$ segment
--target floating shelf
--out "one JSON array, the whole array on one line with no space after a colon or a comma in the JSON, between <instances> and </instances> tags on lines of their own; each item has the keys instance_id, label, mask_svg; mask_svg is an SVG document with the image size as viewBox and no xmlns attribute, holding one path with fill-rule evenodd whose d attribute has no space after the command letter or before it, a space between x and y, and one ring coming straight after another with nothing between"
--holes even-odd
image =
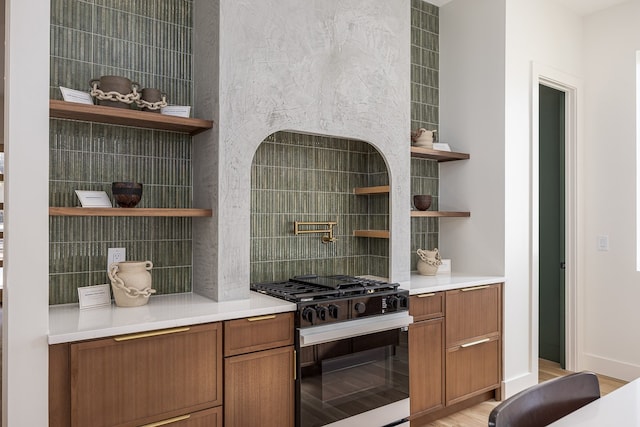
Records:
<instances>
[{"instance_id":1,"label":"floating shelf","mask_svg":"<svg viewBox=\"0 0 640 427\"><path fill-rule=\"evenodd\" d=\"M436 150L420 147L411 146L411 157L431 159L432 160L436 160L439 162L443 162L459 160L465 160L470 158L470 155L466 153L455 152Z\"/></svg>"},{"instance_id":2,"label":"floating shelf","mask_svg":"<svg viewBox=\"0 0 640 427\"><path fill-rule=\"evenodd\" d=\"M50 117L110 124L145 128L190 134L194 135L212 128L214 123L208 120L180 117L135 110L69 102L58 100L50 100Z\"/></svg>"},{"instance_id":3,"label":"floating shelf","mask_svg":"<svg viewBox=\"0 0 640 427\"><path fill-rule=\"evenodd\" d=\"M212 209L200 209L148 208L94 208L72 207L49 207L49 216L81 216L126 217L212 217Z\"/></svg>"},{"instance_id":4,"label":"floating shelf","mask_svg":"<svg viewBox=\"0 0 640 427\"><path fill-rule=\"evenodd\" d=\"M361 237L378 238L389 239L390 237L390 232L387 230L354 230L353 232L353 236L356 237Z\"/></svg>"},{"instance_id":5,"label":"floating shelf","mask_svg":"<svg viewBox=\"0 0 640 427\"><path fill-rule=\"evenodd\" d=\"M384 194L388 194L390 191L390 186L386 185L384 186L361 187L356 187L353 191L355 195L365 195Z\"/></svg>"},{"instance_id":6,"label":"floating shelf","mask_svg":"<svg viewBox=\"0 0 640 427\"><path fill-rule=\"evenodd\" d=\"M470 212L443 211L411 211L411 217L470 217Z\"/></svg>"}]
</instances>

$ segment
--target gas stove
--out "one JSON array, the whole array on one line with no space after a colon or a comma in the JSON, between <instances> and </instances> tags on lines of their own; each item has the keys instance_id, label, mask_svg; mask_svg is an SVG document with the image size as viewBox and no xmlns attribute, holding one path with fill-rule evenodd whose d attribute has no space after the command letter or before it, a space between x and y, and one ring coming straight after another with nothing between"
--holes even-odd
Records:
<instances>
[{"instance_id":1,"label":"gas stove","mask_svg":"<svg viewBox=\"0 0 640 427\"><path fill-rule=\"evenodd\" d=\"M251 289L264 294L297 303L296 327L302 328L372 316L376 316L400 312L408 310L409 291L399 289L399 284L366 278L343 275L320 276L314 275L294 276L287 281L277 282L257 283L251 284Z\"/></svg>"}]
</instances>

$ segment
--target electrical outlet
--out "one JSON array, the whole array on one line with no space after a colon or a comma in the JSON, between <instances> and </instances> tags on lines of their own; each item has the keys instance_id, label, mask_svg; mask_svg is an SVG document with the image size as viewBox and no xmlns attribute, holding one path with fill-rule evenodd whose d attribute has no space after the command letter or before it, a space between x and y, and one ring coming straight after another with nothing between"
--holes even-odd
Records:
<instances>
[{"instance_id":1,"label":"electrical outlet","mask_svg":"<svg viewBox=\"0 0 640 427\"><path fill-rule=\"evenodd\" d=\"M126 248L108 248L107 269L108 272L109 268L109 267L112 263L125 261L126 259Z\"/></svg>"}]
</instances>

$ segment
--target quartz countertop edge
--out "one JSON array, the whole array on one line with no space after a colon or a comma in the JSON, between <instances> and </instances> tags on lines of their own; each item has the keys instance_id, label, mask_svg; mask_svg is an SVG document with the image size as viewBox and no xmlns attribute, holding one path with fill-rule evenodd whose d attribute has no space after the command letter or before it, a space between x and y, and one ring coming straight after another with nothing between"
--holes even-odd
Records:
<instances>
[{"instance_id":1,"label":"quartz countertop edge","mask_svg":"<svg viewBox=\"0 0 640 427\"><path fill-rule=\"evenodd\" d=\"M254 292L250 292L249 298L222 302L217 302L197 294L189 293L152 296L146 305L138 307L118 307L113 303L109 306L91 308L80 310L78 304L57 305L49 307L49 328L48 341L49 345L92 339L207 323L234 319L295 311L296 304Z\"/></svg>"},{"instance_id":2,"label":"quartz countertop edge","mask_svg":"<svg viewBox=\"0 0 640 427\"><path fill-rule=\"evenodd\" d=\"M426 293L452 290L470 287L487 285L505 282L505 277L501 276L484 276L460 273L442 274L431 276L423 276L416 272L412 272L409 284L403 284L402 288L409 290L409 295L416 295Z\"/></svg>"}]
</instances>

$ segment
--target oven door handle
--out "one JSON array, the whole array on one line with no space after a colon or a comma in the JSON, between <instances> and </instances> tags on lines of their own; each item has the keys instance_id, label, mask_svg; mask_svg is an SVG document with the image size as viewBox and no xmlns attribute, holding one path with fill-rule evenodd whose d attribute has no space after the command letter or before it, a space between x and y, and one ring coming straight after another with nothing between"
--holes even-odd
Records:
<instances>
[{"instance_id":1,"label":"oven door handle","mask_svg":"<svg viewBox=\"0 0 640 427\"><path fill-rule=\"evenodd\" d=\"M395 329L408 327L413 321L413 317L406 312L393 313L381 316L376 316L317 326L299 329L299 339L300 347L304 347L353 337Z\"/></svg>"}]
</instances>

